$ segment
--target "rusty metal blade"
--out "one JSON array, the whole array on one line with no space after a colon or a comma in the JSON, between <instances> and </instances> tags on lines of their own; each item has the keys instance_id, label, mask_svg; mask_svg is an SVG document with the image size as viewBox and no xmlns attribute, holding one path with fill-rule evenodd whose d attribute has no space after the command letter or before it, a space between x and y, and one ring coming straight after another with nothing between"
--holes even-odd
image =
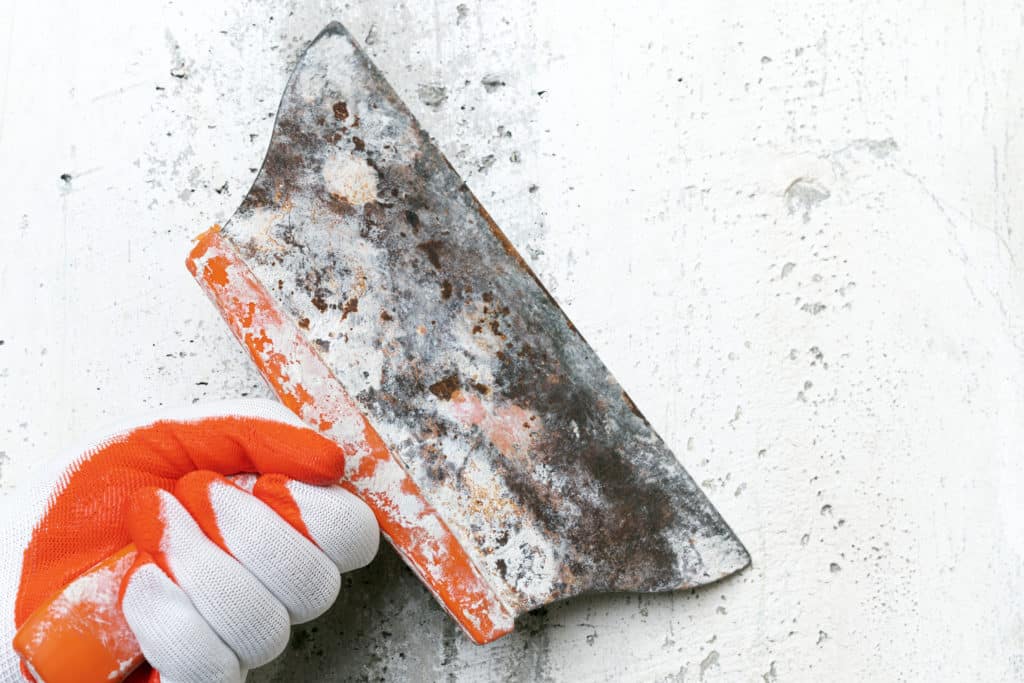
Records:
<instances>
[{"instance_id":1,"label":"rusty metal blade","mask_svg":"<svg viewBox=\"0 0 1024 683\"><path fill-rule=\"evenodd\" d=\"M220 233L330 371L332 381L339 382L438 515L444 520L492 592L512 615L586 591L662 591L699 586L726 577L750 564L747 551L381 75L341 25L332 23L308 46L287 86L265 162L242 205Z\"/></svg>"}]
</instances>

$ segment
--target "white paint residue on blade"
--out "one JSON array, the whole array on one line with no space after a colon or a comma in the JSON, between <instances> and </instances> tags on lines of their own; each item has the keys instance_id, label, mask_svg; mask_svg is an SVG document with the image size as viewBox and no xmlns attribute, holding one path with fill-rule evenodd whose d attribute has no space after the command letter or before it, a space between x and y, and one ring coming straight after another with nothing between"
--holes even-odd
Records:
<instances>
[{"instance_id":1,"label":"white paint residue on blade","mask_svg":"<svg viewBox=\"0 0 1024 683\"><path fill-rule=\"evenodd\" d=\"M489 460L470 457L472 448L467 440L448 438L439 443L448 463L461 463L459 474L461 489L449 486L435 488L433 503L446 510L461 510L462 514L453 516L447 521L458 536L470 540L462 545L470 551L492 589L506 602L513 604L524 596L540 602L551 594L552 587L559 578L561 564L558 560L561 541L547 536L537 526L530 524L520 508L513 503L515 498L505 484L503 476L494 470ZM415 480L423 477L419 471L412 473ZM491 575L502 575L502 581L493 580ZM514 587L516 593L509 592L509 586Z\"/></svg>"},{"instance_id":2,"label":"white paint residue on blade","mask_svg":"<svg viewBox=\"0 0 1024 683\"><path fill-rule=\"evenodd\" d=\"M748 560L742 553L736 543L720 537L699 534L689 539L671 539L678 562L682 563L695 556L704 568L713 568L714 573L708 576L712 579L716 579L729 574L746 564Z\"/></svg>"},{"instance_id":3,"label":"white paint residue on blade","mask_svg":"<svg viewBox=\"0 0 1024 683\"><path fill-rule=\"evenodd\" d=\"M359 206L377 200L377 183L378 177L376 171L362 159L354 157L346 151L334 148L324 162L322 172L325 188L337 199L353 206Z\"/></svg>"},{"instance_id":4,"label":"white paint residue on blade","mask_svg":"<svg viewBox=\"0 0 1024 683\"><path fill-rule=\"evenodd\" d=\"M344 445L355 446L364 443L364 421L354 404L344 400L333 391L316 392L321 398L317 405L302 404L299 417L309 425L319 428L324 420L329 418L331 435L336 442ZM325 365L313 356L313 352L304 344L297 344L295 348L295 354L286 356L278 379L286 393L297 395L301 390L332 386L336 382ZM293 324L286 320L282 322L277 320L277 313L254 308L247 330L248 334L265 335L273 339L283 339L292 334L288 328ZM277 361L283 360L272 345L268 345L262 352L267 361L273 355ZM237 265L231 264L228 279L244 279L244 273L240 272Z\"/></svg>"},{"instance_id":5,"label":"white paint residue on blade","mask_svg":"<svg viewBox=\"0 0 1024 683\"><path fill-rule=\"evenodd\" d=\"M312 67L299 70L297 74L296 91L308 101L315 101L322 93L326 83L335 82L345 77L345 68L355 51L347 40L322 40L311 46L304 56L304 60Z\"/></svg>"}]
</instances>

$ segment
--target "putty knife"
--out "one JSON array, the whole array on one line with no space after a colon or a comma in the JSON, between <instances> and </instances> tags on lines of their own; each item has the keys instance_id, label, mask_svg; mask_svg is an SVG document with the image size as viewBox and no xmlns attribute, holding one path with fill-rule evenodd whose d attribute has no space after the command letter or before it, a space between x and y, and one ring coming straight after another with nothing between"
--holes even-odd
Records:
<instances>
[{"instance_id":1,"label":"putty knife","mask_svg":"<svg viewBox=\"0 0 1024 683\"><path fill-rule=\"evenodd\" d=\"M463 629L477 643L488 643L511 631L516 615L586 591L674 591L714 582L749 565L747 551L348 32L333 22L308 46L286 87L264 164L243 203L227 223L200 236L187 264L279 398L303 419L347 448L346 485L373 507L384 535ZM67 632L81 634L109 627L76 625Z\"/></svg>"}]
</instances>

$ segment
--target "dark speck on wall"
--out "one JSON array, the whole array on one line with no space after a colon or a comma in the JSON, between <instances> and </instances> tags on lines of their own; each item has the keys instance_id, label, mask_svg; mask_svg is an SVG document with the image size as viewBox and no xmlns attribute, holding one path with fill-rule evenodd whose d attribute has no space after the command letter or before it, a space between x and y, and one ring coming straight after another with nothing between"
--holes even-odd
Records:
<instances>
[{"instance_id":1,"label":"dark speck on wall","mask_svg":"<svg viewBox=\"0 0 1024 683\"><path fill-rule=\"evenodd\" d=\"M481 84L484 86L486 93L491 93L506 85L506 82L496 75L487 75L481 80Z\"/></svg>"}]
</instances>

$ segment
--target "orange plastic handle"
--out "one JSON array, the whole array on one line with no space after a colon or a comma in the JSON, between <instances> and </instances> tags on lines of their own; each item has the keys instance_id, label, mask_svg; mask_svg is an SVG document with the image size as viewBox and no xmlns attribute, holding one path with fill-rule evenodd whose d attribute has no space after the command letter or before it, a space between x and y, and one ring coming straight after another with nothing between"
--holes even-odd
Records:
<instances>
[{"instance_id":1,"label":"orange plastic handle","mask_svg":"<svg viewBox=\"0 0 1024 683\"><path fill-rule=\"evenodd\" d=\"M85 681L122 681L145 660L141 650L118 605L118 596L122 580L135 561L136 548L129 545L83 574L37 609L19 629L13 641L13 647L28 671L38 681L49 683L81 683Z\"/></svg>"}]
</instances>

